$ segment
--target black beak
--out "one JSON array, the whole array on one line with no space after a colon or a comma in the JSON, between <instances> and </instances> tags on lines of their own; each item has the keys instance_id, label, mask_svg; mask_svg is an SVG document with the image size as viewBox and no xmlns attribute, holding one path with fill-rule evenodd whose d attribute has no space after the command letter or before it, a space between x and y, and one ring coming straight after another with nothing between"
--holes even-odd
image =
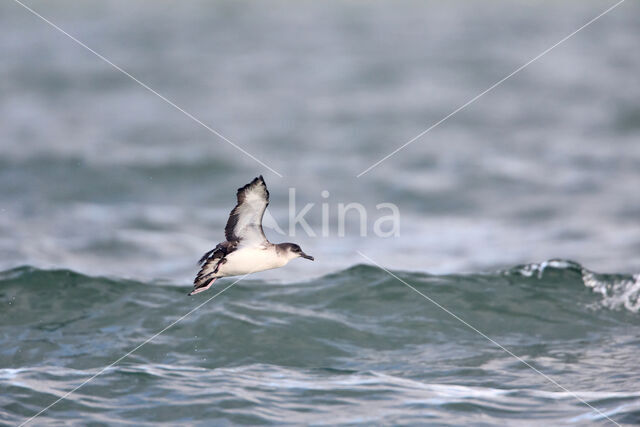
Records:
<instances>
[{"instance_id":1,"label":"black beak","mask_svg":"<svg viewBox=\"0 0 640 427\"><path fill-rule=\"evenodd\" d=\"M314 257L306 254L307 253L301 252L300 251L300 256L304 258L309 260L314 261Z\"/></svg>"}]
</instances>

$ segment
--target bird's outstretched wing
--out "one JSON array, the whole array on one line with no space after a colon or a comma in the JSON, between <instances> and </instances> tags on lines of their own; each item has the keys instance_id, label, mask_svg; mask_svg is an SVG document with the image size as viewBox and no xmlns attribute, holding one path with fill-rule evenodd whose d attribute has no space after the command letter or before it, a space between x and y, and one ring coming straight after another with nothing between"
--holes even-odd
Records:
<instances>
[{"instance_id":1,"label":"bird's outstretched wing","mask_svg":"<svg viewBox=\"0 0 640 427\"><path fill-rule=\"evenodd\" d=\"M231 212L225 228L225 234L227 241L236 242L241 246L256 245L268 242L262 228L262 219L266 208L269 202L269 194L263 177L261 176L255 178L248 184L237 190L237 204Z\"/></svg>"}]
</instances>

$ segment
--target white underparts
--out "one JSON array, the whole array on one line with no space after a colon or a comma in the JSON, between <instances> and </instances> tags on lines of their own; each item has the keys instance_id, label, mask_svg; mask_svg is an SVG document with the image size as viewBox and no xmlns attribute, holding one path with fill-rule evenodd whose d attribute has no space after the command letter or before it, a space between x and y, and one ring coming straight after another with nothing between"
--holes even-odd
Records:
<instances>
[{"instance_id":1,"label":"white underparts","mask_svg":"<svg viewBox=\"0 0 640 427\"><path fill-rule=\"evenodd\" d=\"M279 254L275 246L269 246L267 247L250 247L240 248L234 251L225 257L226 261L220 266L215 276L219 277L240 275L282 267L288 263L292 258L288 254Z\"/></svg>"}]
</instances>

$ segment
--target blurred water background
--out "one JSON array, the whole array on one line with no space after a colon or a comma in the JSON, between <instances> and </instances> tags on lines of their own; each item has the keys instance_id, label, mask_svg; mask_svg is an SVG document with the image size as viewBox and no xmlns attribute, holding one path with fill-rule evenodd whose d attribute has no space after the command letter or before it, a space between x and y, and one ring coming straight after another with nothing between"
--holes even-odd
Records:
<instances>
[{"instance_id":1,"label":"blurred water background","mask_svg":"<svg viewBox=\"0 0 640 427\"><path fill-rule=\"evenodd\" d=\"M356 175L615 3L599 1L384 2L168 2L164 1L28 2L31 7L282 174L281 179L15 3L0 3L0 270L5 270L1 283L0 422L19 423L198 303L186 298L199 256L219 240L237 188L262 173L271 191L270 213L282 229L288 230L289 188L295 188L298 208L315 203L306 218L319 237L308 236L299 226L291 237L266 229L272 241L297 241L317 262L295 261L284 269L257 274L185 323L45 415L40 422L185 423L333 422L369 422L523 424L539 422L604 424L608 421L515 361L376 268L363 266L358 249L428 292L442 293L443 303L546 372L622 423L639 423L637 302L640 243L640 4L626 2L370 172ZM380 238L371 233L379 202L395 203L400 211L400 237ZM358 219L350 215L345 237L338 236L337 204L359 202L368 208L367 237L360 237ZM552 275L508 275L538 267L513 267L556 258L579 261L554 267ZM321 236L322 202L330 205L329 237ZM614 273L592 285L590 271Z\"/></svg>"}]
</instances>

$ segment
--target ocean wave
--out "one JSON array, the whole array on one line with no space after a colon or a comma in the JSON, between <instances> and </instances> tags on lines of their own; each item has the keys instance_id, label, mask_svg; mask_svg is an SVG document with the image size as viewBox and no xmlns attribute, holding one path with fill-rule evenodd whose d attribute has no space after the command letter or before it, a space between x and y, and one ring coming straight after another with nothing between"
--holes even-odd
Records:
<instances>
[{"instance_id":1,"label":"ocean wave","mask_svg":"<svg viewBox=\"0 0 640 427\"><path fill-rule=\"evenodd\" d=\"M480 411L485 421L503 425L508 420L516 422L535 405L546 408L546 417L551 415L569 424L580 424L586 421L604 421L604 416L581 406L572 393L522 388L509 389L487 386L472 386L422 381L371 371L347 371L331 369L301 369L264 364L253 364L230 368L205 369L175 365L134 365L113 367L88 390L80 390L67 398L65 405L73 404L74 412L65 414L54 408L40 417L39 423L51 422L64 414L69 422L81 423L89 413L107 423L153 421L170 422L228 420L241 424L281 424L285 419L290 424L323 423L359 424L384 421L396 424L451 421L461 424L473 423ZM82 378L92 376L92 371L70 370L48 366L19 372L0 371L0 380L7 380L7 388L30 393L40 401L47 396L51 399L65 396L60 384L70 388ZM640 410L640 392L612 392L580 391L580 397L595 406L607 402L611 408L604 414L634 419ZM24 404L23 410L36 410L38 405ZM14 422L24 421L13 414L10 420ZM127 384L127 393L123 393L122 384ZM42 377L48 378L44 388ZM138 399L131 399L131 394L138 395ZM147 407L156 408L150 413Z\"/></svg>"},{"instance_id":2,"label":"ocean wave","mask_svg":"<svg viewBox=\"0 0 640 427\"><path fill-rule=\"evenodd\" d=\"M636 314L640 309L640 274L604 274L591 271L574 261L554 259L540 263L525 264L490 273L439 275L417 272L393 271L395 275L404 281L438 291L445 285L469 290L471 297L482 284L491 284L487 291L502 288L501 293L506 296L514 286L524 289L534 288L551 296L555 290L565 295L568 288L578 292L583 288L591 289L596 295L601 295L600 306L611 309L625 309ZM0 272L0 289L19 288L21 294L45 290L71 291L79 293L90 292L102 298L107 294L115 295L129 291L134 288L153 286L156 294L161 287L172 293L179 288L188 289L191 284L179 284L156 279L151 283L122 278L87 275L66 269L41 269L31 266L22 266ZM338 303L339 298L349 299L356 296L393 298L406 292L399 286L400 282L379 268L364 264L359 264L303 283L279 284L268 284L269 288L302 294L326 294L327 299ZM266 282L257 280L245 280L249 284L262 290Z\"/></svg>"},{"instance_id":3,"label":"ocean wave","mask_svg":"<svg viewBox=\"0 0 640 427\"><path fill-rule=\"evenodd\" d=\"M590 271L578 263L569 260L553 259L542 263L521 265L503 272L508 275L521 275L527 277L534 277L541 281L551 276L558 275L571 281L575 281L579 278L584 286L591 289L596 293L602 295L601 306L613 309L623 308L636 314L640 309L640 274L603 274Z\"/></svg>"},{"instance_id":4,"label":"ocean wave","mask_svg":"<svg viewBox=\"0 0 640 427\"><path fill-rule=\"evenodd\" d=\"M362 264L309 281L285 284L246 279L192 313L213 291L200 298L186 297L190 284L148 282L88 275L68 270L47 270L24 266L0 272L0 343L0 383L7 392L0 400L0 422L20 423L116 360L121 360L87 385L41 416L42 424L62 419L81 425L87 419L108 424L124 421L142 424L154 421L175 422L253 424L323 422L330 418L335 423L419 423L430 417L435 422L473 423L479 411L494 425L518 420L533 407L545 408L545 415L571 423L600 422L603 416L590 410L564 390L550 389L545 380L450 314L455 315L550 375L562 375L561 383L618 420L637 420L640 406L633 369L620 373L620 366L633 366L637 357L637 339L628 326L636 323L636 276L596 274L570 261L553 260L492 273L441 275L398 271L393 273L432 300L428 301L380 268ZM601 387L600 377L616 378L615 390ZM616 348L615 363L607 363L610 348Z\"/></svg>"}]
</instances>

